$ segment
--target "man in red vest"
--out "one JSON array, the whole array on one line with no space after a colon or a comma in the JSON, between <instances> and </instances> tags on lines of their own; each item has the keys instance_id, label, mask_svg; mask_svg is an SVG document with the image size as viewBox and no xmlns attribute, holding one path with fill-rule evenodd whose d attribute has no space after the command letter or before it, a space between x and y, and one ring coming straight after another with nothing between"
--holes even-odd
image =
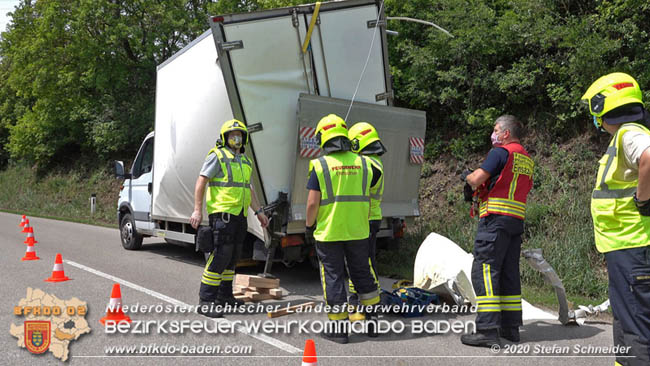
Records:
<instances>
[{"instance_id":1,"label":"man in red vest","mask_svg":"<svg viewBox=\"0 0 650 366\"><path fill-rule=\"evenodd\" d=\"M519 342L519 326L523 325L522 318L521 292L519 262L527 196L533 185L532 177L535 164L519 141L522 136L522 124L513 115L504 115L496 119L491 138L493 146L480 168L468 174L464 172L466 183L478 194L480 218L474 245L472 272L472 283L477 296L478 312L476 322L477 333L460 336L462 343L473 346L490 347L495 344L499 344L500 336L513 342Z\"/></svg>"}]
</instances>

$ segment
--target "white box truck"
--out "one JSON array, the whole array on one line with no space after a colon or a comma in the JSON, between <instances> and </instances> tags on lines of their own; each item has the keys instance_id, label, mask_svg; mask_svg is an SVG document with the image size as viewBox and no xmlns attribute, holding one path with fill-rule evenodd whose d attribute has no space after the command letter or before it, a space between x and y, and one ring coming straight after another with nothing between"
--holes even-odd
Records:
<instances>
[{"instance_id":1,"label":"white box truck","mask_svg":"<svg viewBox=\"0 0 650 366\"><path fill-rule=\"evenodd\" d=\"M395 245L403 233L405 222L418 215L418 190L426 122L425 112L392 107L392 92L386 44L385 16L375 0L349 0L299 6L258 12L211 17L209 30L157 67L155 130L145 137L129 173L125 173L123 162L116 162L116 174L125 179L118 203L118 218L122 243L125 249L139 249L145 236L161 237L170 242L195 243L195 230L188 224L194 201L194 185L207 152L215 145L222 123L233 118L243 121L250 131L250 141L245 152L254 163L253 185L272 222L267 230L262 229L254 215L248 214L248 235L242 257L266 262L265 273L270 271L272 263L281 262L288 266L307 259L316 264L315 252L304 241L307 172L309 160L321 154L312 134L320 118L332 112L346 118L349 126L359 121L368 121L376 127L388 152L382 157L385 169L385 189L382 206L384 218L379 238Z\"/></svg>"}]
</instances>

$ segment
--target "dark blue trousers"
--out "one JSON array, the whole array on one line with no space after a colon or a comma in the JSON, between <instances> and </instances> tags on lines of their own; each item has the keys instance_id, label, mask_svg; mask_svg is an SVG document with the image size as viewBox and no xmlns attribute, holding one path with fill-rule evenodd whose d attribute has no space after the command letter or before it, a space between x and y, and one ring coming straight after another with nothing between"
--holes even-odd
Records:
<instances>
[{"instance_id":1,"label":"dark blue trousers","mask_svg":"<svg viewBox=\"0 0 650 366\"><path fill-rule=\"evenodd\" d=\"M630 347L629 352L617 354L616 362L624 366L650 365L650 246L619 250L605 253L609 279L609 298L614 318L613 333L615 345Z\"/></svg>"},{"instance_id":2,"label":"dark blue trousers","mask_svg":"<svg viewBox=\"0 0 650 366\"><path fill-rule=\"evenodd\" d=\"M520 280L519 263L523 229L523 220L509 216L492 214L480 219L475 240L473 253L474 257L471 276L474 289L477 296L477 313L476 326L477 330L496 329L502 327L517 327L523 324L522 319L521 289Z\"/></svg>"}]
</instances>

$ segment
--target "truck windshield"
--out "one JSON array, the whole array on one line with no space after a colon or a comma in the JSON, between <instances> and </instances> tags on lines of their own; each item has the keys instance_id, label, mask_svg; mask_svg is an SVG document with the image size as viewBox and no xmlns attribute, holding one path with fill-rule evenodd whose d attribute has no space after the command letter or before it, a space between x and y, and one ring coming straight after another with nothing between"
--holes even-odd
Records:
<instances>
[{"instance_id":1,"label":"truck windshield","mask_svg":"<svg viewBox=\"0 0 650 366\"><path fill-rule=\"evenodd\" d=\"M152 168L153 160L153 138L149 138L145 143L137 158L132 171L133 178L136 178L143 174L151 172Z\"/></svg>"}]
</instances>

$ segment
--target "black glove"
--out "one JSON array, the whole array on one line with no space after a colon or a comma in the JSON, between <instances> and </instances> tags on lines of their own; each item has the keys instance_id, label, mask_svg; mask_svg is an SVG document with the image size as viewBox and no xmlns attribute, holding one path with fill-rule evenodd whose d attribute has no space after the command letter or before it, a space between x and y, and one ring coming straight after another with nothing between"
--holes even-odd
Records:
<instances>
[{"instance_id":1,"label":"black glove","mask_svg":"<svg viewBox=\"0 0 650 366\"><path fill-rule=\"evenodd\" d=\"M466 169L466 170L462 172L461 177L461 181L464 182L465 182L468 175L472 173L472 171L468 169Z\"/></svg>"},{"instance_id":2,"label":"black glove","mask_svg":"<svg viewBox=\"0 0 650 366\"><path fill-rule=\"evenodd\" d=\"M316 228L316 224L315 224L311 226L306 226L305 231L305 235L306 243L309 244L314 245L315 243L314 232Z\"/></svg>"},{"instance_id":3,"label":"black glove","mask_svg":"<svg viewBox=\"0 0 650 366\"><path fill-rule=\"evenodd\" d=\"M636 196L636 192L634 195L634 201L637 208L641 215L646 216L650 216L650 199L643 201L639 201Z\"/></svg>"},{"instance_id":4,"label":"black glove","mask_svg":"<svg viewBox=\"0 0 650 366\"><path fill-rule=\"evenodd\" d=\"M473 201L473 197L474 191L470 184L469 183L466 183L463 190L464 196L464 200L467 202L471 202Z\"/></svg>"}]
</instances>

